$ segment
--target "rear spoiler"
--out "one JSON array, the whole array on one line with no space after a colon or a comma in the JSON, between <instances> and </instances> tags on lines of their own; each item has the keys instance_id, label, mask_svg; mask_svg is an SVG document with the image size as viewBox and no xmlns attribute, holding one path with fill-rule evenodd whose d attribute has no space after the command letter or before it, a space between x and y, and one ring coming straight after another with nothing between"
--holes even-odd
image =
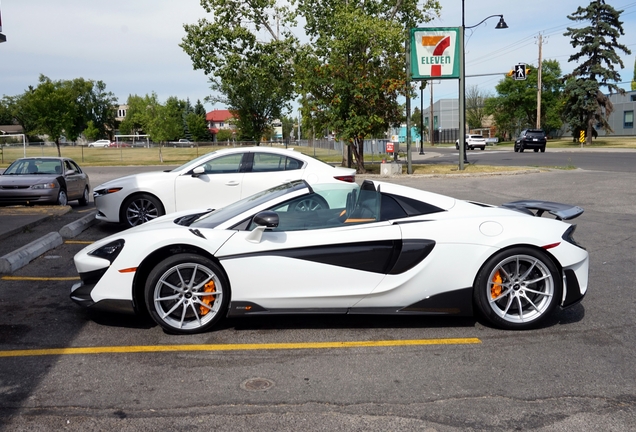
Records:
<instances>
[{"instance_id":1,"label":"rear spoiler","mask_svg":"<svg viewBox=\"0 0 636 432\"><path fill-rule=\"evenodd\" d=\"M584 211L581 207L565 204L547 201L527 200L521 200L502 204L503 207L519 211L534 216L541 217L544 212L546 211L554 216L559 220L568 220L573 219L581 215ZM534 209L537 213L532 213Z\"/></svg>"}]
</instances>

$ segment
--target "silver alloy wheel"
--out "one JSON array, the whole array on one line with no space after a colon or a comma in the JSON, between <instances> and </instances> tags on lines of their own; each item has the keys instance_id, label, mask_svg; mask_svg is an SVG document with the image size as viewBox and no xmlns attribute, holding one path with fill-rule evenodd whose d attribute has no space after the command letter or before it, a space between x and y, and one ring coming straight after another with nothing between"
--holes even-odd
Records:
<instances>
[{"instance_id":1,"label":"silver alloy wheel","mask_svg":"<svg viewBox=\"0 0 636 432\"><path fill-rule=\"evenodd\" d=\"M68 198L66 192L67 191L61 190L60 191L58 195L58 204L61 206L66 206L68 203Z\"/></svg>"},{"instance_id":2,"label":"silver alloy wheel","mask_svg":"<svg viewBox=\"0 0 636 432\"><path fill-rule=\"evenodd\" d=\"M313 198L307 198L297 202L294 206L294 211L314 211L326 208L325 207L325 203L317 199Z\"/></svg>"},{"instance_id":3,"label":"silver alloy wheel","mask_svg":"<svg viewBox=\"0 0 636 432\"><path fill-rule=\"evenodd\" d=\"M130 202L126 208L126 220L129 226L136 226L150 221L162 215L156 204L151 200L144 197L139 197Z\"/></svg>"},{"instance_id":4,"label":"silver alloy wheel","mask_svg":"<svg viewBox=\"0 0 636 432\"><path fill-rule=\"evenodd\" d=\"M487 292L489 305L495 314L507 322L516 324L533 322L543 316L550 307L555 291L555 283L552 272L543 261L533 256L520 254L508 257L498 263L490 273L488 279Z\"/></svg>"},{"instance_id":5,"label":"silver alloy wheel","mask_svg":"<svg viewBox=\"0 0 636 432\"><path fill-rule=\"evenodd\" d=\"M195 330L201 328L215 318L221 308L223 301L223 286L219 278L212 270L205 266L197 263L182 263L167 269L158 280L153 290L152 298L157 315L166 325L179 330Z\"/></svg>"}]
</instances>

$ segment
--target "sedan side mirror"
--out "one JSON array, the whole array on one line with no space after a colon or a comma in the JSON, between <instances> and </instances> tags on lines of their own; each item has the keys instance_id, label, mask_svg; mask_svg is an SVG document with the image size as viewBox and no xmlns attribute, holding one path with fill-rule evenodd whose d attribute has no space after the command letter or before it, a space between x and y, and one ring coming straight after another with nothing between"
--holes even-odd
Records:
<instances>
[{"instance_id":1,"label":"sedan side mirror","mask_svg":"<svg viewBox=\"0 0 636 432\"><path fill-rule=\"evenodd\" d=\"M192 170L192 175L193 177L197 177L201 175L205 174L205 168L202 166L198 166Z\"/></svg>"},{"instance_id":2,"label":"sedan side mirror","mask_svg":"<svg viewBox=\"0 0 636 432\"><path fill-rule=\"evenodd\" d=\"M76 171L72 169L70 169L65 172L65 176L68 176L76 174Z\"/></svg>"}]
</instances>

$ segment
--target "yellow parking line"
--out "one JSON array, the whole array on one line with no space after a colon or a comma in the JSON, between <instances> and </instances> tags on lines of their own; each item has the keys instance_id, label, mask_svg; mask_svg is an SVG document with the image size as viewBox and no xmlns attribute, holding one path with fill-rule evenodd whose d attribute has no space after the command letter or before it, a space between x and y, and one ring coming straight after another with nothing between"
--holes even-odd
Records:
<instances>
[{"instance_id":1,"label":"yellow parking line","mask_svg":"<svg viewBox=\"0 0 636 432\"><path fill-rule=\"evenodd\" d=\"M92 244L95 242L93 241L89 241L71 240L65 240L64 243L67 244Z\"/></svg>"},{"instance_id":2,"label":"yellow parking line","mask_svg":"<svg viewBox=\"0 0 636 432\"><path fill-rule=\"evenodd\" d=\"M26 276L24 277L16 276L2 276L0 279L10 281L63 281L80 280L79 276L69 277L30 277Z\"/></svg>"},{"instance_id":3,"label":"yellow parking line","mask_svg":"<svg viewBox=\"0 0 636 432\"><path fill-rule=\"evenodd\" d=\"M219 344L185 345L132 346L88 347L78 348L59 348L0 351L0 357L15 357L38 356L92 354L125 353L146 353L200 351L236 351L261 350L323 349L360 348L406 346L445 345L480 344L481 340L477 338L454 338L448 339L393 340L363 341L318 342L298 343L275 343L253 344Z\"/></svg>"}]
</instances>

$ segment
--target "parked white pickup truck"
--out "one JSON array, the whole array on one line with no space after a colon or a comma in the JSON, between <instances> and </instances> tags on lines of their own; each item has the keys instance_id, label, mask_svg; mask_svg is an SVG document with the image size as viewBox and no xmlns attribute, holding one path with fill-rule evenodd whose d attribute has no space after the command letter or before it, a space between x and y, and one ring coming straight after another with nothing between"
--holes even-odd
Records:
<instances>
[{"instance_id":1,"label":"parked white pickup truck","mask_svg":"<svg viewBox=\"0 0 636 432\"><path fill-rule=\"evenodd\" d=\"M486 139L482 135L470 134L466 134L465 143L465 147L470 150L477 148L484 150L486 146ZM459 140L456 140L456 149L459 149Z\"/></svg>"}]
</instances>

